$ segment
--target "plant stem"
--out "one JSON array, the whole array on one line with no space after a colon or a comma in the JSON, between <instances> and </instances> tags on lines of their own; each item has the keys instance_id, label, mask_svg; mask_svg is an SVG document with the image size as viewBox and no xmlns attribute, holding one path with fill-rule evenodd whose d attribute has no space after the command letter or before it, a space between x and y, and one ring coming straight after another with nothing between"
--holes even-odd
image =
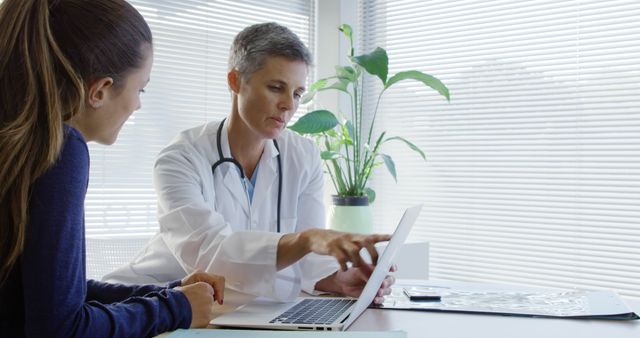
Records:
<instances>
[{"instance_id":1,"label":"plant stem","mask_svg":"<svg viewBox=\"0 0 640 338\"><path fill-rule=\"evenodd\" d=\"M323 161L326 167L333 184L337 194L338 193L339 195L340 189L340 188L337 183L335 178L334 177L334 172L333 174L329 166L328 161Z\"/></svg>"},{"instance_id":2,"label":"plant stem","mask_svg":"<svg viewBox=\"0 0 640 338\"><path fill-rule=\"evenodd\" d=\"M352 187L353 185L353 181L351 165L348 142L344 142L345 148L346 159L345 162L347 169L347 173L346 177L348 178L348 185L347 183L348 188ZM344 129L342 130L341 131L343 139L347 137L350 137L348 128L346 128L347 127L341 125L342 128L345 128L347 133L347 136L345 137L344 133ZM351 100L353 100L353 96L349 93ZM353 145L353 141L352 139L352 143Z\"/></svg>"},{"instance_id":3,"label":"plant stem","mask_svg":"<svg viewBox=\"0 0 640 338\"><path fill-rule=\"evenodd\" d=\"M354 133L355 133L353 141L354 161L354 173L355 179L354 186L357 192L359 184L360 162L360 139L361 115L361 110L359 115L359 107L362 107L358 103L358 82L357 80L353 82L353 98L352 96L354 123Z\"/></svg>"},{"instance_id":4,"label":"plant stem","mask_svg":"<svg viewBox=\"0 0 640 338\"><path fill-rule=\"evenodd\" d=\"M361 81L361 88L359 100L360 104L360 123L359 128L360 134L362 131L362 126L364 118L364 114L363 110L364 104L363 105L364 87L364 77L362 77L360 81ZM360 158L359 158L363 166L359 169L359 173L360 181L359 179L360 186L359 190L364 191L365 184L362 180L363 175L364 176L363 172L365 171L366 167L368 151L365 154L364 162L362 159L362 154L359 154ZM362 135L359 135L360 149L361 153L364 147L361 145L362 139L361 141ZM371 142L367 141L367 145Z\"/></svg>"},{"instance_id":5,"label":"plant stem","mask_svg":"<svg viewBox=\"0 0 640 338\"><path fill-rule=\"evenodd\" d=\"M335 159L331 160L324 161L333 183L337 193L340 194L340 192L345 190L345 185L343 177L343 173L337 163ZM332 151L331 145L329 141L329 135L323 132L324 140L324 145L326 150ZM333 173L330 166L326 163L330 161L333 166Z\"/></svg>"},{"instance_id":6,"label":"plant stem","mask_svg":"<svg viewBox=\"0 0 640 338\"><path fill-rule=\"evenodd\" d=\"M372 119L367 141L370 145L372 133L377 112L380 102L382 95L384 92L384 90L379 94L374 111L373 119Z\"/></svg>"},{"instance_id":7,"label":"plant stem","mask_svg":"<svg viewBox=\"0 0 640 338\"><path fill-rule=\"evenodd\" d=\"M364 173L363 184L362 186L364 190L364 188L373 170L373 166L375 163L375 159L377 156L379 148L383 142L386 132L382 132L379 136L375 143L374 148L370 152L371 156L367 158L367 162L366 164L369 168L368 173L367 171L365 175Z\"/></svg>"},{"instance_id":8,"label":"plant stem","mask_svg":"<svg viewBox=\"0 0 640 338\"><path fill-rule=\"evenodd\" d=\"M336 160L331 160L331 162L334 168L335 176L338 182L339 187L340 188L336 190L340 193L347 191L347 186L345 183L346 178L343 171L341 169Z\"/></svg>"}]
</instances>

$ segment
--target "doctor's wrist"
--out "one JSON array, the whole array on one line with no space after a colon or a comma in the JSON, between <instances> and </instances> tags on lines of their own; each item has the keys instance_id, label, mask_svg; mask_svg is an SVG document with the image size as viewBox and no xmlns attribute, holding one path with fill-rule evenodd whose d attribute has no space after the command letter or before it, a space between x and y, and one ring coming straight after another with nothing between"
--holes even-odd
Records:
<instances>
[{"instance_id":1,"label":"doctor's wrist","mask_svg":"<svg viewBox=\"0 0 640 338\"><path fill-rule=\"evenodd\" d=\"M310 252L310 240L306 230L302 232L291 233L283 235L278 242L277 253L277 269L280 270L296 262L306 255Z\"/></svg>"},{"instance_id":2,"label":"doctor's wrist","mask_svg":"<svg viewBox=\"0 0 640 338\"><path fill-rule=\"evenodd\" d=\"M313 239L314 235L315 229L311 228L313 229L307 229L302 231L297 234L299 234L298 243L299 247L303 250L304 254L305 255L312 252Z\"/></svg>"}]
</instances>

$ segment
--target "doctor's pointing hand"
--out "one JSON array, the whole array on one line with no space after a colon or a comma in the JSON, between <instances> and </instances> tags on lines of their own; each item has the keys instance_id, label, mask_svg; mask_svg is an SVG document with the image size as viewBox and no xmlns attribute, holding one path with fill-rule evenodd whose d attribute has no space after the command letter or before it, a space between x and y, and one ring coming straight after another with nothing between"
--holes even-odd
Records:
<instances>
[{"instance_id":1,"label":"doctor's pointing hand","mask_svg":"<svg viewBox=\"0 0 640 338\"><path fill-rule=\"evenodd\" d=\"M128 283L162 283L181 278L194 271L200 270L224 276L227 287L246 293L285 301L295 298L301 290L308 292L328 292L358 297L372 271L372 265L360 258L360 249L367 249L374 265L378 257L374 243L390 240L390 235L357 235L322 229L325 223L323 199L324 180L320 155L314 142L287 130L286 125L296 111L303 93L311 60L310 53L298 37L287 28L274 23L265 23L247 27L236 36L231 47L227 80L231 95L231 109L226 119L209 123L181 132L172 143L160 152L154 167L154 184L158 197L159 231L131 263L106 276L105 280ZM375 301L380 302L395 280L389 275L381 286Z\"/></svg>"}]
</instances>

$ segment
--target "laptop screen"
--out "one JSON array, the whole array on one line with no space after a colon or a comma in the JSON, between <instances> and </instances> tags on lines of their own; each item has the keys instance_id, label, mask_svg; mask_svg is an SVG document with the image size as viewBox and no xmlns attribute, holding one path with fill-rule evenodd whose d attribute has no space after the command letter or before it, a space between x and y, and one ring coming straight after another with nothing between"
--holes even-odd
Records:
<instances>
[{"instance_id":1,"label":"laptop screen","mask_svg":"<svg viewBox=\"0 0 640 338\"><path fill-rule=\"evenodd\" d=\"M349 327L362 313L372 302L380 286L387 275L392 264L392 261L398 249L406 240L410 231L418 216L422 207L422 203L407 209L404 213L386 248L380 257L374 270L347 320L344 324L345 329Z\"/></svg>"}]
</instances>

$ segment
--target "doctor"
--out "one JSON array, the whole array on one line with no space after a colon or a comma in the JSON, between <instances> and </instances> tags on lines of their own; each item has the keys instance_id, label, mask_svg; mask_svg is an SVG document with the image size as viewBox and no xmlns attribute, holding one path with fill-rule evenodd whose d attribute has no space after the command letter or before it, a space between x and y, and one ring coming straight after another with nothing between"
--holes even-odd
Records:
<instances>
[{"instance_id":1,"label":"doctor","mask_svg":"<svg viewBox=\"0 0 640 338\"><path fill-rule=\"evenodd\" d=\"M294 299L301 289L310 293L318 291L358 297L374 267L361 259L359 252L364 247L375 262L377 254L373 245L377 242L390 240L388 235L357 235L321 229L325 223L323 199L323 173L319 151L313 142L287 130L286 125L296 111L303 93L311 59L309 51L294 33L287 28L272 22L247 27L237 35L231 48L227 78L232 100L231 111L226 119L184 131L159 155L154 168L154 184L157 192L160 230L133 262L104 277L108 281L130 283L162 283L180 278L198 269L225 276L227 287L243 292L283 301ZM389 293L393 278L389 275L381 286L375 301L380 303L383 296Z\"/></svg>"}]
</instances>

